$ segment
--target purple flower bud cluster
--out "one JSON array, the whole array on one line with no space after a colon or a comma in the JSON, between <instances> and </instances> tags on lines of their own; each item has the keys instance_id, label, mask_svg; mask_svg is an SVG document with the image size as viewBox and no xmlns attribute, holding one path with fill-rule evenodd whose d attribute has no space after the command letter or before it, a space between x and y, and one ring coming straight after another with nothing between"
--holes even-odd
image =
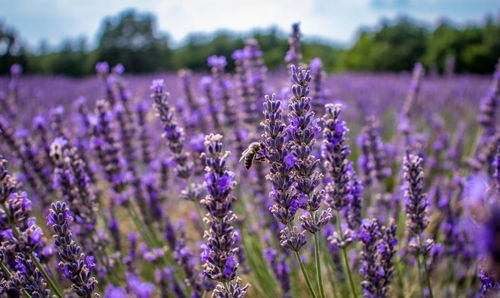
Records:
<instances>
[{"instance_id":1,"label":"purple flower bud cluster","mask_svg":"<svg viewBox=\"0 0 500 298\"><path fill-rule=\"evenodd\" d=\"M292 155L287 159L289 160L294 158L292 174L296 183L295 187L299 194L299 197L304 197L307 203L307 210L310 212L301 216L302 227L313 234L317 233L332 217L330 208L319 212L320 205L324 196L324 191L316 189L321 182L322 176L318 168L320 160L312 154L315 141L314 139L318 129L315 126L318 120L311 109L309 93L309 84L311 79L310 72L301 68L297 69L294 64L291 67L292 83L292 96L289 101L289 124L287 133L292 151Z\"/></svg>"},{"instance_id":2,"label":"purple flower bud cluster","mask_svg":"<svg viewBox=\"0 0 500 298\"><path fill-rule=\"evenodd\" d=\"M264 257L269 264L273 272L277 279L284 294L282 297L286 298L287 297L291 297L289 293L291 289L290 278L290 271L291 269L286 260L286 256L282 254L279 257L277 251L272 248L266 248L264 252Z\"/></svg>"},{"instance_id":3,"label":"purple flower bud cluster","mask_svg":"<svg viewBox=\"0 0 500 298\"><path fill-rule=\"evenodd\" d=\"M78 228L77 237L79 242L83 244L88 249L93 249L94 244L90 235L96 232L97 215L96 217L97 205L96 198L83 160L78 155L76 148L70 148L65 139L58 137L51 143L50 154L55 165L54 173L53 177L54 181L54 188L60 190L61 196L68 204Z\"/></svg>"},{"instance_id":4,"label":"purple flower bud cluster","mask_svg":"<svg viewBox=\"0 0 500 298\"><path fill-rule=\"evenodd\" d=\"M424 189L423 159L417 155L407 154L405 157L403 167L405 183L405 190L404 194L405 200L405 210L407 217L407 225L414 236L419 236L424 231L428 224L428 220L426 217L426 210L428 206L428 199Z\"/></svg>"},{"instance_id":5,"label":"purple flower bud cluster","mask_svg":"<svg viewBox=\"0 0 500 298\"><path fill-rule=\"evenodd\" d=\"M210 116L212 124L212 129L216 131L221 131L221 121L219 115L219 106L216 105L212 83L212 79L209 75L202 78L200 85L201 91L205 94L205 98L207 102L208 113Z\"/></svg>"},{"instance_id":6,"label":"purple flower bud cluster","mask_svg":"<svg viewBox=\"0 0 500 298\"><path fill-rule=\"evenodd\" d=\"M203 131L206 127L206 123L205 118L201 113L202 109L198 101L196 100L191 87L192 75L191 71L184 69L177 72L180 79L182 89L184 93L185 100L189 108L189 115L186 116L193 121L186 121L186 128L191 131Z\"/></svg>"},{"instance_id":7,"label":"purple flower bud cluster","mask_svg":"<svg viewBox=\"0 0 500 298\"><path fill-rule=\"evenodd\" d=\"M259 102L264 100L265 92L265 76L267 72L266 66L263 60L263 53L260 49L258 41L252 38L245 41L244 55L246 59L244 62L246 66L248 73L249 79L249 83L252 88L255 95ZM259 106L257 103L256 109L259 110Z\"/></svg>"},{"instance_id":8,"label":"purple flower bud cluster","mask_svg":"<svg viewBox=\"0 0 500 298\"><path fill-rule=\"evenodd\" d=\"M97 155L100 164L105 174L105 178L111 185L113 190L116 194L120 194L126 189L127 183L125 177L120 149L117 143L117 139L115 135L114 128L112 124L112 114L109 109L109 105L105 101L101 100L96 103L95 117L91 118L92 132L92 146Z\"/></svg>"},{"instance_id":9,"label":"purple flower bud cluster","mask_svg":"<svg viewBox=\"0 0 500 298\"><path fill-rule=\"evenodd\" d=\"M228 170L226 164L229 152L223 152L222 136L212 134L205 137L205 152L202 156L206 166L205 185L208 192L207 196L201 201L202 206L208 211L204 220L208 228L204 235L206 247L202 255L204 272L210 279L220 282L213 294L217 297L242 297L247 290L248 285L241 287L237 278L237 270L238 266L237 257L238 252L239 236L232 224L237 218L232 210L232 206L236 198L232 196L231 192L235 186L234 173Z\"/></svg>"},{"instance_id":10,"label":"purple flower bud cluster","mask_svg":"<svg viewBox=\"0 0 500 298\"><path fill-rule=\"evenodd\" d=\"M148 132L148 128L146 122L147 113L148 109L146 104L144 102L140 102L135 107L136 111L136 115L138 127L138 137L140 145L141 159L143 163L148 166L152 163L152 156L150 145L150 136Z\"/></svg>"},{"instance_id":11,"label":"purple flower bud cluster","mask_svg":"<svg viewBox=\"0 0 500 298\"><path fill-rule=\"evenodd\" d=\"M358 140L362 153L358 161L358 165L361 171L363 183L365 186L369 186L374 183L374 180L380 182L391 174L390 169L387 164L387 152L378 131L378 125L374 118L369 118L366 126L364 126L363 130Z\"/></svg>"},{"instance_id":12,"label":"purple flower bud cluster","mask_svg":"<svg viewBox=\"0 0 500 298\"><path fill-rule=\"evenodd\" d=\"M311 91L312 105L314 110L318 115L322 111L325 104L327 100L326 95L325 83L326 73L324 72L322 62L320 58L313 58L310 63L311 76L312 78L311 82L313 87Z\"/></svg>"},{"instance_id":13,"label":"purple flower bud cluster","mask_svg":"<svg viewBox=\"0 0 500 298\"><path fill-rule=\"evenodd\" d=\"M478 120L485 132L485 135L490 136L495 134L497 122L497 115L500 98L500 61L496 64L496 68L491 85L485 97L482 98L481 101Z\"/></svg>"},{"instance_id":14,"label":"purple flower bud cluster","mask_svg":"<svg viewBox=\"0 0 500 298\"><path fill-rule=\"evenodd\" d=\"M480 291L478 295L478 297L482 298L485 297L490 297L494 293L498 293L500 290L500 284L496 281L490 276L489 277L488 273L481 269L479 272L478 276L481 282L481 286Z\"/></svg>"},{"instance_id":15,"label":"purple flower bud cluster","mask_svg":"<svg viewBox=\"0 0 500 298\"><path fill-rule=\"evenodd\" d=\"M346 297L350 296L495 297L500 291L499 209L497 199L500 187L500 135L498 131L499 65L492 79L464 74L440 78L424 75L424 65L416 63L412 74L362 74L346 73L327 76L331 60L311 59L308 71L302 61L299 25L294 23L285 59L291 70L291 84L282 70L268 74L264 61L272 61L280 46L264 54L257 41L267 48L273 42L258 34L233 53L231 62L219 54L208 57L210 75L183 70L176 74L167 72L152 83L150 105L143 97L149 75L124 76L124 65L95 64L98 79L70 79L63 77L21 76L21 65L13 65L10 76L0 77L0 153L12 161L13 176L7 172L6 161L0 158L0 297L97 297L102 288L104 297L268 297ZM55 237L46 239L34 218L45 218ZM327 91L331 88L347 105L334 104ZM233 173L227 164L240 155L242 163ZM350 142L351 132L360 138L357 147ZM404 158L401 176L394 161ZM232 156L223 148L221 135L225 135L225 149L237 153ZM157 122L150 117L151 99Z\"/></svg>"},{"instance_id":16,"label":"purple flower bud cluster","mask_svg":"<svg viewBox=\"0 0 500 298\"><path fill-rule=\"evenodd\" d=\"M267 96L264 105L264 113L265 119L261 124L264 128L261 142L264 148L264 154L270 166L269 173L267 177L271 182L272 188L270 195L274 203L269 210L280 223L286 226L280 233L281 245L296 251L306 244L305 231L299 232L295 229L291 229L296 213L304 203L299 201L298 195L294 187L294 180L292 176L292 168L296 160L287 142L286 144L287 135L286 126L282 117L281 103L273 94L271 97Z\"/></svg>"},{"instance_id":17,"label":"purple flower bud cluster","mask_svg":"<svg viewBox=\"0 0 500 298\"><path fill-rule=\"evenodd\" d=\"M42 276L40 269L36 266L34 262L39 262L40 252L44 245L41 228L37 225L34 217L30 217L32 209L32 203L28 198L26 193L20 193L17 188L17 182L10 174L7 169L7 161L0 156L0 258L2 262L2 283L0 292L5 292L5 294L19 295L19 291L35 297L49 297L50 293L45 276Z\"/></svg>"},{"instance_id":18,"label":"purple flower bud cluster","mask_svg":"<svg viewBox=\"0 0 500 298\"><path fill-rule=\"evenodd\" d=\"M224 123L227 126L231 127L237 123L237 115L235 110L233 106L234 104L231 99L230 90L230 82L224 78L225 74L224 68L226 67L227 63L225 56L214 56L216 55L208 57L207 62L208 66L211 68L212 78L212 82L215 83L219 97L221 100L223 105Z\"/></svg>"},{"instance_id":19,"label":"purple flower bud cluster","mask_svg":"<svg viewBox=\"0 0 500 298\"><path fill-rule=\"evenodd\" d=\"M292 26L292 32L290 36L288 41L289 45L289 49L286 54L285 57L285 61L290 64L293 65L299 65L301 62L302 58L302 54L300 40L301 36L300 29L300 23L294 23Z\"/></svg>"},{"instance_id":20,"label":"purple flower bud cluster","mask_svg":"<svg viewBox=\"0 0 500 298\"><path fill-rule=\"evenodd\" d=\"M395 247L397 243L396 232L396 226L393 222L386 228L380 227L378 222L374 219L370 220L364 219L360 227L359 236L362 248L360 273L364 280L361 284L363 288L363 293L365 297L388 297L388 287L392 279L394 268L394 257L396 252Z\"/></svg>"},{"instance_id":21,"label":"purple flower bud cluster","mask_svg":"<svg viewBox=\"0 0 500 298\"><path fill-rule=\"evenodd\" d=\"M92 276L92 272L96 265L93 257L85 254L80 246L74 241L70 226L73 218L65 202L57 201L51 205L47 219L47 224L54 230L55 246L57 247L59 259L59 266L64 276L72 282L72 287L76 294L81 297L92 297L92 294L95 289L98 281Z\"/></svg>"},{"instance_id":22,"label":"purple flower bud cluster","mask_svg":"<svg viewBox=\"0 0 500 298\"><path fill-rule=\"evenodd\" d=\"M183 139L184 137L184 131L177 123L174 118L175 110L169 105L168 100L169 94L164 91L164 79L153 80L151 87L152 92L151 96L154 102L154 108L156 112L156 115L160 120L162 124L164 132L163 136L168 142L169 148L174 155L174 160L176 164L176 169L177 175L181 178L186 179L191 176L192 168L192 164L189 159L189 154L184 149Z\"/></svg>"},{"instance_id":23,"label":"purple flower bud cluster","mask_svg":"<svg viewBox=\"0 0 500 298\"><path fill-rule=\"evenodd\" d=\"M346 126L345 121L341 120L340 116L341 110L341 105L337 105L325 104L326 113L323 117L324 126L323 133L323 142L322 155L325 161L325 167L329 174L332 180L326 187L328 195L327 202L333 210L343 210L349 204L350 186L351 164L348 160L350 151L346 135L349 130Z\"/></svg>"},{"instance_id":24,"label":"purple flower bud cluster","mask_svg":"<svg viewBox=\"0 0 500 298\"><path fill-rule=\"evenodd\" d=\"M251 76L248 62L246 62L247 58L247 52L243 49L239 49L233 52L232 57L235 62L236 69L235 69L238 80L238 95L241 99L243 107L243 122L248 126L252 126L257 120L257 100L256 93L251 83Z\"/></svg>"}]
</instances>

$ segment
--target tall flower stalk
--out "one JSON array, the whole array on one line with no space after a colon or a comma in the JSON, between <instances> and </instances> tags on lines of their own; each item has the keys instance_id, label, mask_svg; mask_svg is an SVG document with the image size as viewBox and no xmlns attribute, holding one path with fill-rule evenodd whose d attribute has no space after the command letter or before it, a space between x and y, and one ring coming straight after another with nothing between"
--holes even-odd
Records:
<instances>
[{"instance_id":1,"label":"tall flower stalk","mask_svg":"<svg viewBox=\"0 0 500 298\"><path fill-rule=\"evenodd\" d=\"M280 245L294 252L304 277L311 296L316 297L312 284L299 254L300 249L307 243L306 231L299 232L297 227L293 226L296 213L302 204L298 198L298 193L294 186L294 179L292 175L292 169L296 160L289 145L286 141L286 125L283 119L281 106L281 102L274 95L266 96L264 104L264 120L261 124L264 128L264 132L262 135L261 144L263 148L262 154L270 166L270 172L266 177L271 181L272 189L270 196L274 203L269 209L275 218L284 226L280 232Z\"/></svg>"},{"instance_id":2,"label":"tall flower stalk","mask_svg":"<svg viewBox=\"0 0 500 298\"><path fill-rule=\"evenodd\" d=\"M69 210L65 202L58 201L51 205L47 219L47 223L54 231L55 244L57 248L59 257L59 266L64 276L72 282L72 288L78 296L82 297L91 298L98 281L92 276L92 272L95 267L94 258L85 254L82 249L73 239L72 233L70 230L70 225L73 219Z\"/></svg>"},{"instance_id":3,"label":"tall flower stalk","mask_svg":"<svg viewBox=\"0 0 500 298\"><path fill-rule=\"evenodd\" d=\"M205 137L205 151L202 156L206 166L205 183L208 194L201 202L207 212L204 221L207 226L204 236L206 247L202 255L204 272L206 276L219 283L214 291L213 297L232 297L236 298L243 297L248 288L248 285L241 287L239 278L237 276L237 270L238 266L237 257L239 249L239 235L232 225L237 218L232 210L232 206L236 199L231 193L237 183L233 179L234 173L228 170L226 164L230 152L223 151L222 136L212 134Z\"/></svg>"},{"instance_id":4,"label":"tall flower stalk","mask_svg":"<svg viewBox=\"0 0 500 298\"><path fill-rule=\"evenodd\" d=\"M403 167L405 183L405 209L407 217L406 225L409 229L412 236L416 239L410 243L411 250L415 255L417 260L419 271L421 278L425 281L431 298L433 297L432 286L431 288L429 272L427 266L427 256L432 246L432 240L423 241L422 234L429 223L426 217L426 211L428 204L428 198L424 191L424 185L423 160L421 157L407 153L404 162Z\"/></svg>"},{"instance_id":5,"label":"tall flower stalk","mask_svg":"<svg viewBox=\"0 0 500 298\"><path fill-rule=\"evenodd\" d=\"M325 188L328 194L327 204L336 212L336 217L337 233L335 233L329 238L333 245L337 245L342 251L346 273L353 297L357 296L347 252L347 246L353 241L349 231L345 232L342 230L341 213L352 203L348 211L352 214L350 218L348 214L348 221L352 226L356 226L357 216L352 212L357 213L360 208L359 193L360 189L356 179L351 186L350 182L353 175L352 164L347 159L350 153L346 135L348 130L344 121L340 118L341 110L341 105L325 104L326 113L323 118L324 125L323 136L324 137L322 154L325 161L325 166L332 181L327 184Z\"/></svg>"},{"instance_id":6,"label":"tall flower stalk","mask_svg":"<svg viewBox=\"0 0 500 298\"><path fill-rule=\"evenodd\" d=\"M309 96L309 86L311 79L310 71L301 68L297 69L294 64L291 67L292 83L292 96L289 101L289 111L288 116L289 120L288 133L293 154L289 156L289 161L294 161L293 169L292 173L296 183L295 187L299 194L299 198L306 202L303 207L309 212L299 217L303 228L314 235L315 258L316 268L316 279L320 297L325 297L322 280L320 256L320 245L319 241L321 234L319 233L322 227L326 225L332 217L330 209L319 211L320 207L325 194L316 188L321 182L322 176L318 168L320 160L312 154L315 141L315 135L320 129L316 127L318 119L314 117L314 113L311 108L311 99Z\"/></svg>"}]
</instances>

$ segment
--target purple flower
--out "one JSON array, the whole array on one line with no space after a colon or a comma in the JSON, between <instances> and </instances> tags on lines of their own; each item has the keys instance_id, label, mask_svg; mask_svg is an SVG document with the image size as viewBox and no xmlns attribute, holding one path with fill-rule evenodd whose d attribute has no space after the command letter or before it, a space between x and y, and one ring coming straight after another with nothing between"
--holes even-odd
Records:
<instances>
[{"instance_id":1,"label":"purple flower","mask_svg":"<svg viewBox=\"0 0 500 298\"><path fill-rule=\"evenodd\" d=\"M285 156L284 161L287 169L291 169L296 163L298 160L296 156L295 156L293 152L291 152Z\"/></svg>"},{"instance_id":2,"label":"purple flower","mask_svg":"<svg viewBox=\"0 0 500 298\"><path fill-rule=\"evenodd\" d=\"M113 68L113 72L119 75L123 74L125 70L125 66L124 68L123 64L120 63L116 65Z\"/></svg>"},{"instance_id":3,"label":"purple flower","mask_svg":"<svg viewBox=\"0 0 500 298\"><path fill-rule=\"evenodd\" d=\"M311 60L310 64L310 68L311 72L315 73L316 72L322 68L322 62L320 58L315 58Z\"/></svg>"},{"instance_id":4,"label":"purple flower","mask_svg":"<svg viewBox=\"0 0 500 298\"><path fill-rule=\"evenodd\" d=\"M100 75L107 74L109 71L109 64L106 62L97 62L95 67L96 73Z\"/></svg>"},{"instance_id":5,"label":"purple flower","mask_svg":"<svg viewBox=\"0 0 500 298\"><path fill-rule=\"evenodd\" d=\"M218 68L224 68L227 64L226 58L223 56L218 56L215 55L208 57L207 62L208 66Z\"/></svg>"},{"instance_id":6,"label":"purple flower","mask_svg":"<svg viewBox=\"0 0 500 298\"><path fill-rule=\"evenodd\" d=\"M223 274L227 277L225 278L230 278L236 269L237 267L237 263L234 256L232 255L230 255L226 260L225 267L224 265Z\"/></svg>"},{"instance_id":7,"label":"purple flower","mask_svg":"<svg viewBox=\"0 0 500 298\"><path fill-rule=\"evenodd\" d=\"M13 64L10 68L10 72L12 76L19 76L21 73L22 75L23 67L19 64Z\"/></svg>"},{"instance_id":8,"label":"purple flower","mask_svg":"<svg viewBox=\"0 0 500 298\"><path fill-rule=\"evenodd\" d=\"M127 297L127 293L125 289L117 286L115 286L112 284L108 284L106 287L104 294L104 298L122 298Z\"/></svg>"},{"instance_id":9,"label":"purple flower","mask_svg":"<svg viewBox=\"0 0 500 298\"><path fill-rule=\"evenodd\" d=\"M146 282L142 282L135 274L128 274L127 279L127 283L131 291L135 293L136 294L138 298L149 298L154 292L155 288L153 284L151 283Z\"/></svg>"},{"instance_id":10,"label":"purple flower","mask_svg":"<svg viewBox=\"0 0 500 298\"><path fill-rule=\"evenodd\" d=\"M157 93L159 93L163 92L163 89L165 84L163 79L155 79L154 81L153 79L150 89Z\"/></svg>"}]
</instances>

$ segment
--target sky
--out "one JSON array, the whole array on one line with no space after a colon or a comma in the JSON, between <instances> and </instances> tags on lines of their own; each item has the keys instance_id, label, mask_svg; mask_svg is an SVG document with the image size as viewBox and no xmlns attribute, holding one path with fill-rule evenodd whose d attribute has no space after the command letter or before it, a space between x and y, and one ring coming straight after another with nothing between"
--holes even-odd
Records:
<instances>
[{"instance_id":1,"label":"sky","mask_svg":"<svg viewBox=\"0 0 500 298\"><path fill-rule=\"evenodd\" d=\"M67 37L86 36L91 43L95 41L102 19L107 16L115 15L127 8L135 8L140 11L155 13L160 30L168 32L175 43L179 43L189 32L211 32L218 29L230 29L236 31L247 31L254 28L263 28L274 25L288 32L292 23L299 21L304 36L322 37L326 39L345 44L352 43L360 27L375 25L382 18L391 18L403 14L433 25L443 18L462 24L481 21L487 14L500 17L500 0L0 0L0 20L17 29L23 39L34 46L44 39L54 46Z\"/></svg>"}]
</instances>

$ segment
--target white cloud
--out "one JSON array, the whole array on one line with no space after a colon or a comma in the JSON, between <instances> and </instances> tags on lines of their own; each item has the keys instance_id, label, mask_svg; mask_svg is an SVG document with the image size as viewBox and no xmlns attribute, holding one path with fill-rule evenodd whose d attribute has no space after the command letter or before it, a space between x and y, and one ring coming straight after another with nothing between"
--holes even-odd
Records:
<instances>
[{"instance_id":1,"label":"white cloud","mask_svg":"<svg viewBox=\"0 0 500 298\"><path fill-rule=\"evenodd\" d=\"M493 0L342 0L169 0L41 0L34 1L26 0L0 0L0 18L5 19L7 23L19 29L22 36L33 44L42 39L48 39L53 45L66 37L85 35L94 40L103 17L116 14L126 8L135 8L141 11L149 11L156 15L161 30L168 32L178 42L190 32L210 32L217 29L226 28L237 31L244 31L257 27L262 28L275 24L283 30L288 30L292 22L300 21L305 36L320 36L330 39L345 42L351 41L359 25L373 25L382 17L392 17L398 14L405 13L430 22L434 22L443 15L459 21L479 18L485 14L500 10L500 2Z\"/></svg>"}]
</instances>

